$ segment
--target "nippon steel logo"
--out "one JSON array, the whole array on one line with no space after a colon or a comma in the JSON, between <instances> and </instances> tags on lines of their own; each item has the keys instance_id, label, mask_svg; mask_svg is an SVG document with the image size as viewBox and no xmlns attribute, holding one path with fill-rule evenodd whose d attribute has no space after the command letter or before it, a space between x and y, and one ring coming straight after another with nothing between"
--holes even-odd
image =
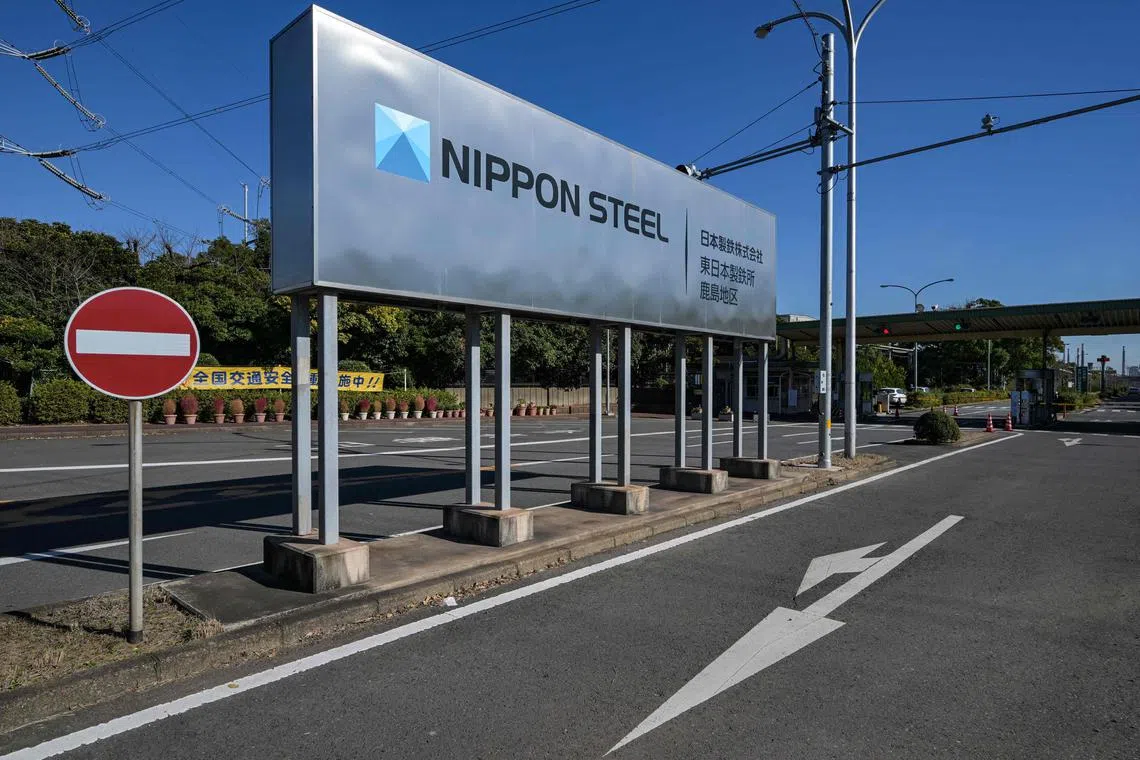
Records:
<instances>
[{"instance_id":1,"label":"nippon steel logo","mask_svg":"<svg viewBox=\"0 0 1140 760\"><path fill-rule=\"evenodd\" d=\"M375 165L377 169L418 181L430 182L431 170L431 127L429 122L386 106L375 103Z\"/></svg>"}]
</instances>

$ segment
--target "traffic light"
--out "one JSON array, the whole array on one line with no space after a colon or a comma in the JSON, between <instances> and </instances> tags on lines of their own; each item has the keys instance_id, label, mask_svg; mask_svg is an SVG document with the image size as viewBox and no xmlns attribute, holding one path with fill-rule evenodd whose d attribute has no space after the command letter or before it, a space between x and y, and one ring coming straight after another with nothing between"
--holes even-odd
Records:
<instances>
[{"instance_id":1,"label":"traffic light","mask_svg":"<svg viewBox=\"0 0 1140 760\"><path fill-rule=\"evenodd\" d=\"M891 331L890 327L886 326L881 326L879 329L879 334L885 336L891 335Z\"/></svg>"},{"instance_id":2,"label":"traffic light","mask_svg":"<svg viewBox=\"0 0 1140 760\"><path fill-rule=\"evenodd\" d=\"M964 331L968 329L968 324L963 321L956 321L953 326L954 332L960 332Z\"/></svg>"}]
</instances>

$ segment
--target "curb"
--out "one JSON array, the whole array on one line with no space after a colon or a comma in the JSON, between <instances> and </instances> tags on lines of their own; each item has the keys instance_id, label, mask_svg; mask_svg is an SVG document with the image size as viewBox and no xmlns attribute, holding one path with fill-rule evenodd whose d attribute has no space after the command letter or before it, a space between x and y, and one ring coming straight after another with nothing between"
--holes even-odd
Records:
<instances>
[{"instance_id":1,"label":"curb","mask_svg":"<svg viewBox=\"0 0 1140 760\"><path fill-rule=\"evenodd\" d=\"M894 461L887 460L862 470L837 472L814 482L804 475L766 493L755 493L759 488L741 493L693 498L692 503L666 513L647 515L635 525L620 525L586 535L573 536L553 546L545 546L516 559L459 572L396 589L382 591L366 590L260 619L200 641L71 674L46 683L22 687L0 695L0 735L124 695L196 676L217 668L234 665L254 657L269 657L300 647L327 629L356 624L417 608L433 597L465 594L484 590L487 586L513 580L700 523L750 512L784 499L825 490L847 481L861 479L894 467Z\"/></svg>"}]
</instances>

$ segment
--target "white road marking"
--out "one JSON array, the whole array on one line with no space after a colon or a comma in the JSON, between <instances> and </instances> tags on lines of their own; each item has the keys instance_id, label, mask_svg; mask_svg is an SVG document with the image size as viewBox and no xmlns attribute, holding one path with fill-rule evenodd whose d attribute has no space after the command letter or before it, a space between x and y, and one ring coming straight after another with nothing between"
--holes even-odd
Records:
<instances>
[{"instance_id":1,"label":"white road marking","mask_svg":"<svg viewBox=\"0 0 1140 760\"><path fill-rule=\"evenodd\" d=\"M800 585L795 594L797 597L834 574L841 573L855 573L862 572L881 559L881 557L867 558L866 555L884 545L880 543L872 545L818 557L811 560Z\"/></svg>"},{"instance_id":2,"label":"white road marking","mask_svg":"<svg viewBox=\"0 0 1140 760\"><path fill-rule=\"evenodd\" d=\"M1066 448L1076 445L1080 444L1082 440L1081 438L1059 438L1058 440L1064 444Z\"/></svg>"},{"instance_id":3,"label":"white road marking","mask_svg":"<svg viewBox=\"0 0 1140 760\"><path fill-rule=\"evenodd\" d=\"M12 556L0 557L0 567L38 560L67 556L73 554L90 552L129 544L129 540L117 540L109 542L30 553L19 556ZM143 542L188 535L194 531L187 531L183 532L148 536L142 538Z\"/></svg>"},{"instance_id":4,"label":"white road marking","mask_svg":"<svg viewBox=\"0 0 1140 760\"><path fill-rule=\"evenodd\" d=\"M830 613L962 520L961 516L951 515L885 557L857 560L867 564L867 568L854 578L802 611L778 607L685 685L611 749L608 754L737 684L753 676L822 637L842 627L845 623L825 617ZM866 553L883 545L877 545L841 554Z\"/></svg>"},{"instance_id":5,"label":"white road marking","mask_svg":"<svg viewBox=\"0 0 1140 760\"><path fill-rule=\"evenodd\" d=\"M393 443L412 444L421 444L453 441L458 439L452 437L432 436L425 436L421 437L414 437L393 439Z\"/></svg>"},{"instance_id":6,"label":"white road marking","mask_svg":"<svg viewBox=\"0 0 1140 760\"><path fill-rule=\"evenodd\" d=\"M159 356L183 357L190 356L190 335L186 333L168 333L77 329L76 334L76 354Z\"/></svg>"},{"instance_id":7,"label":"white road marking","mask_svg":"<svg viewBox=\"0 0 1140 760\"><path fill-rule=\"evenodd\" d=\"M816 441L812 441L807 441L796 442L798 445L810 445L816 443ZM840 441L844 440L842 436L838 437L833 437L829 440L836 441Z\"/></svg>"},{"instance_id":8,"label":"white road marking","mask_svg":"<svg viewBox=\"0 0 1140 760\"><path fill-rule=\"evenodd\" d=\"M483 599L337 647L282 664L266 670L93 726L2 756L0 760L43 760L109 738L284 679L400 640L559 587L788 510L895 476L929 464L1017 438L1020 433L971 447L955 450L839 486L615 557L491 597ZM887 563L885 559L872 568L817 602L809 610ZM825 615L817 610L813 614Z\"/></svg>"}]
</instances>

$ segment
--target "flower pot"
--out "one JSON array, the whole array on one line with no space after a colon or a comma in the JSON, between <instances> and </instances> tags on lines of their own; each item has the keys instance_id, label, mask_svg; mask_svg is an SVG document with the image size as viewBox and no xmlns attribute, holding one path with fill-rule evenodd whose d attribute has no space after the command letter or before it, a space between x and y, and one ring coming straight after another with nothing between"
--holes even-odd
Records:
<instances>
[{"instance_id":1,"label":"flower pot","mask_svg":"<svg viewBox=\"0 0 1140 760\"><path fill-rule=\"evenodd\" d=\"M725 422L732 422L734 417L733 418L733 414L722 414L724 413L718 415L718 421Z\"/></svg>"},{"instance_id":2,"label":"flower pot","mask_svg":"<svg viewBox=\"0 0 1140 760\"><path fill-rule=\"evenodd\" d=\"M235 423L239 424L244 422L244 418L245 416L243 412L239 414L235 414L233 415Z\"/></svg>"},{"instance_id":3,"label":"flower pot","mask_svg":"<svg viewBox=\"0 0 1140 760\"><path fill-rule=\"evenodd\" d=\"M255 413L255 419L257 423L264 423L266 418L266 413L262 412L263 413Z\"/></svg>"},{"instance_id":4,"label":"flower pot","mask_svg":"<svg viewBox=\"0 0 1140 760\"><path fill-rule=\"evenodd\" d=\"M225 420L225 413L221 414L214 414L214 420L216 424L223 424Z\"/></svg>"},{"instance_id":5,"label":"flower pot","mask_svg":"<svg viewBox=\"0 0 1140 760\"><path fill-rule=\"evenodd\" d=\"M526 410L526 416L536 416L537 414L537 409L533 407L528 407Z\"/></svg>"},{"instance_id":6,"label":"flower pot","mask_svg":"<svg viewBox=\"0 0 1140 760\"><path fill-rule=\"evenodd\" d=\"M703 417L703 412L699 411L693 411L690 416L692 420L701 420Z\"/></svg>"},{"instance_id":7,"label":"flower pot","mask_svg":"<svg viewBox=\"0 0 1140 760\"><path fill-rule=\"evenodd\" d=\"M275 422L281 423L285 421L285 413L283 412L280 413L274 412L274 416Z\"/></svg>"},{"instance_id":8,"label":"flower pot","mask_svg":"<svg viewBox=\"0 0 1140 760\"><path fill-rule=\"evenodd\" d=\"M393 411L385 411L385 417L390 420L394 419L396 413L393 409Z\"/></svg>"},{"instance_id":9,"label":"flower pot","mask_svg":"<svg viewBox=\"0 0 1140 760\"><path fill-rule=\"evenodd\" d=\"M414 419L418 419L422 418L422 410L414 410L413 413L413 417Z\"/></svg>"},{"instance_id":10,"label":"flower pot","mask_svg":"<svg viewBox=\"0 0 1140 760\"><path fill-rule=\"evenodd\" d=\"M349 418L349 413L347 412L342 412L341 414L340 412L341 420L346 422Z\"/></svg>"},{"instance_id":11,"label":"flower pot","mask_svg":"<svg viewBox=\"0 0 1140 760\"><path fill-rule=\"evenodd\" d=\"M457 413L460 418L465 418L465 410L461 409Z\"/></svg>"},{"instance_id":12,"label":"flower pot","mask_svg":"<svg viewBox=\"0 0 1140 760\"><path fill-rule=\"evenodd\" d=\"M556 407L552 407L550 411L550 412L553 416L558 414L558 408Z\"/></svg>"},{"instance_id":13,"label":"flower pot","mask_svg":"<svg viewBox=\"0 0 1140 760\"><path fill-rule=\"evenodd\" d=\"M176 424L177 420L177 414L173 415L164 415L165 420L165 424L172 425Z\"/></svg>"},{"instance_id":14,"label":"flower pot","mask_svg":"<svg viewBox=\"0 0 1140 760\"><path fill-rule=\"evenodd\" d=\"M192 415L184 415L184 420L186 424L196 424L198 416L196 413Z\"/></svg>"},{"instance_id":15,"label":"flower pot","mask_svg":"<svg viewBox=\"0 0 1140 760\"><path fill-rule=\"evenodd\" d=\"M405 419L409 416L407 411L400 411L399 414L399 418L401 419Z\"/></svg>"},{"instance_id":16,"label":"flower pot","mask_svg":"<svg viewBox=\"0 0 1140 760\"><path fill-rule=\"evenodd\" d=\"M520 407L515 407L513 411L515 416L523 416L525 411L523 407L519 406Z\"/></svg>"}]
</instances>

